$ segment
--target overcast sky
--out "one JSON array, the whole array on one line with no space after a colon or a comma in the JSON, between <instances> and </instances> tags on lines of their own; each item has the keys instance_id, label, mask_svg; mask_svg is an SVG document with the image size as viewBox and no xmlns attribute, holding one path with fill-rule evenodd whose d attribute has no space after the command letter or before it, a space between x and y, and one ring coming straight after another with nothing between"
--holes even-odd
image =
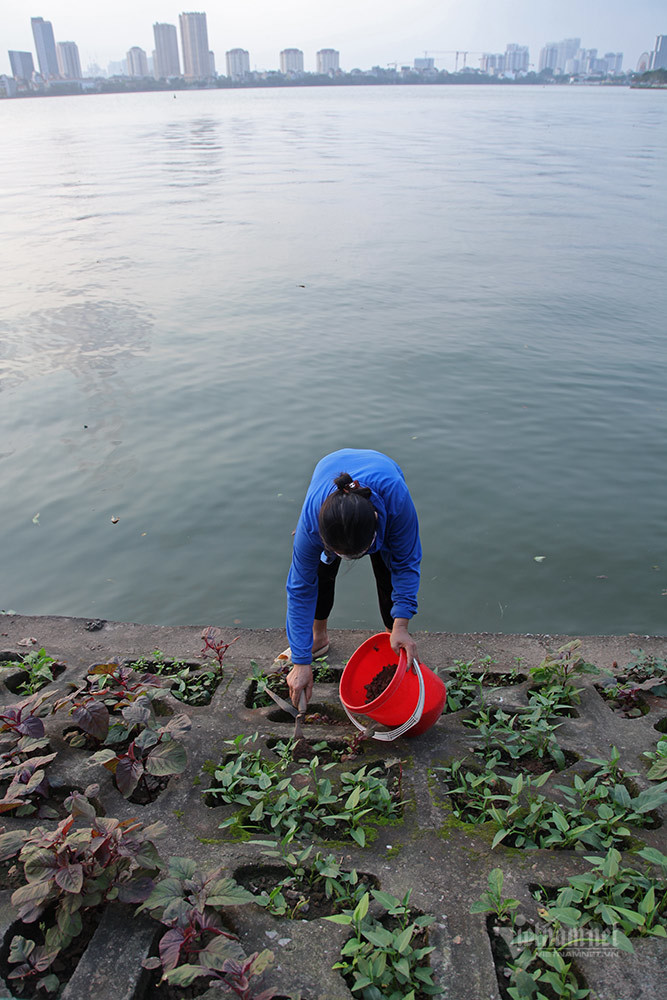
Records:
<instances>
[{"instance_id":1,"label":"overcast sky","mask_svg":"<svg viewBox=\"0 0 667 1000\"><path fill-rule=\"evenodd\" d=\"M363 68L391 63L410 64L415 57L447 50L468 50L468 65L478 66L478 52L503 52L508 41L529 46L531 62L537 66L540 48L547 42L580 36L584 48L597 48L599 52L623 51L625 69L634 69L641 53L653 47L656 34L667 34L667 3L663 0L339 0L329 5L317 0L247 0L234 4L227 0L208 0L188 6L168 0L4 0L0 5L0 72L10 73L7 49L31 51L37 62L29 18L36 15L52 22L56 41L76 41L84 70L92 61L105 68L110 60L121 60L131 46L139 45L150 56L154 46L152 26L156 21L178 25L178 14L185 9L206 11L210 48L215 52L217 72L225 72L225 51L236 46L249 50L251 69L278 69L280 49L296 46L304 51L306 70L315 70L315 51L326 46L339 49L341 69ZM454 56L436 56L438 67L454 69Z\"/></svg>"}]
</instances>

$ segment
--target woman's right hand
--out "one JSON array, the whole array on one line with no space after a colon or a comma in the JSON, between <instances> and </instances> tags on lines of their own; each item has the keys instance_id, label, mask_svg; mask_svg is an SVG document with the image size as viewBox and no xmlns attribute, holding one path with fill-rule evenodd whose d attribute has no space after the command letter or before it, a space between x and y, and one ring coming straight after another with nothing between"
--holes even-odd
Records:
<instances>
[{"instance_id":1,"label":"woman's right hand","mask_svg":"<svg viewBox=\"0 0 667 1000\"><path fill-rule=\"evenodd\" d=\"M301 693L305 693L307 702L312 698L313 680L312 669L310 664L294 664L286 679L290 694L290 698L294 706L298 709Z\"/></svg>"}]
</instances>

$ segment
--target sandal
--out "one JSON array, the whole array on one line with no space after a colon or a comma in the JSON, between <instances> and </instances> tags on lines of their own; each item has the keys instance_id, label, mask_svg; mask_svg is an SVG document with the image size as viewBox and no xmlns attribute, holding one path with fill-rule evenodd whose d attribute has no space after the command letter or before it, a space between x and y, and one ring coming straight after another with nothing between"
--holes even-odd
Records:
<instances>
[{"instance_id":1,"label":"sandal","mask_svg":"<svg viewBox=\"0 0 667 1000\"><path fill-rule=\"evenodd\" d=\"M277 656L273 662L273 667L282 667L293 662L292 659L291 648L287 647L282 653ZM330 647L330 643L327 643L317 649L312 651L312 661L324 656L328 653Z\"/></svg>"}]
</instances>

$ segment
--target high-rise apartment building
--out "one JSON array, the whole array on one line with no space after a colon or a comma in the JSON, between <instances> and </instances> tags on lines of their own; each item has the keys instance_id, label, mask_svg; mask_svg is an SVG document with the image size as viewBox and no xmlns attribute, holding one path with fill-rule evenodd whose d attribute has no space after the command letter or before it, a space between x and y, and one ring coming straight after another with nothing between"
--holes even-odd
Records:
<instances>
[{"instance_id":1,"label":"high-rise apartment building","mask_svg":"<svg viewBox=\"0 0 667 1000\"><path fill-rule=\"evenodd\" d=\"M208 40L206 13L188 12L179 15L184 74L187 79L208 79L211 75L211 64Z\"/></svg>"},{"instance_id":2,"label":"high-rise apartment building","mask_svg":"<svg viewBox=\"0 0 667 1000\"><path fill-rule=\"evenodd\" d=\"M153 28L155 44L154 57L154 76L158 79L163 79L181 76L176 25L162 23L154 23Z\"/></svg>"},{"instance_id":3,"label":"high-rise apartment building","mask_svg":"<svg viewBox=\"0 0 667 1000\"><path fill-rule=\"evenodd\" d=\"M654 49L651 54L650 69L653 70L663 68L667 68L667 35L657 35Z\"/></svg>"},{"instance_id":4,"label":"high-rise apartment building","mask_svg":"<svg viewBox=\"0 0 667 1000\"><path fill-rule=\"evenodd\" d=\"M339 52L330 48L319 50L316 55L317 65L317 73L323 75L333 74L339 71Z\"/></svg>"},{"instance_id":5,"label":"high-rise apartment building","mask_svg":"<svg viewBox=\"0 0 667 1000\"><path fill-rule=\"evenodd\" d=\"M280 51L280 70L283 75L294 75L303 74L304 70L304 59L302 50L294 48L290 48Z\"/></svg>"},{"instance_id":6,"label":"high-rise apartment building","mask_svg":"<svg viewBox=\"0 0 667 1000\"><path fill-rule=\"evenodd\" d=\"M14 79L30 81L34 72L34 65L32 53L13 50L9 50L10 65Z\"/></svg>"},{"instance_id":7,"label":"high-rise apartment building","mask_svg":"<svg viewBox=\"0 0 667 1000\"><path fill-rule=\"evenodd\" d=\"M36 48L40 74L46 79L59 77L59 71L53 29L51 22L45 20L41 17L32 17L31 25Z\"/></svg>"},{"instance_id":8,"label":"high-rise apartment building","mask_svg":"<svg viewBox=\"0 0 667 1000\"><path fill-rule=\"evenodd\" d=\"M236 48L226 52L226 60L227 76L233 80L237 80L242 79L249 74L250 70L248 51L240 48Z\"/></svg>"},{"instance_id":9,"label":"high-rise apartment building","mask_svg":"<svg viewBox=\"0 0 667 1000\"><path fill-rule=\"evenodd\" d=\"M127 76L142 78L149 76L147 57L145 51L137 46L133 46L127 53L126 59L127 69Z\"/></svg>"},{"instance_id":10,"label":"high-rise apartment building","mask_svg":"<svg viewBox=\"0 0 667 1000\"><path fill-rule=\"evenodd\" d=\"M57 58L60 76L64 79L73 80L80 80L82 77L79 53L76 43L69 41L57 43L56 48Z\"/></svg>"},{"instance_id":11,"label":"high-rise apartment building","mask_svg":"<svg viewBox=\"0 0 667 1000\"><path fill-rule=\"evenodd\" d=\"M565 73L568 61L576 58L581 46L581 41L578 37L572 39L566 39L558 43L549 43L541 50L538 69L541 71L545 69L550 69L557 73Z\"/></svg>"},{"instance_id":12,"label":"high-rise apartment building","mask_svg":"<svg viewBox=\"0 0 667 1000\"><path fill-rule=\"evenodd\" d=\"M606 53L604 57L606 64L606 72L609 74L618 74L622 73L623 53L619 52L620 53Z\"/></svg>"},{"instance_id":13,"label":"high-rise apartment building","mask_svg":"<svg viewBox=\"0 0 667 1000\"><path fill-rule=\"evenodd\" d=\"M528 71L530 58L528 46L524 46L514 43L508 43L506 47L504 62L505 72L524 73Z\"/></svg>"},{"instance_id":14,"label":"high-rise apartment building","mask_svg":"<svg viewBox=\"0 0 667 1000\"><path fill-rule=\"evenodd\" d=\"M506 73L526 73L529 68L529 48L515 43L508 43L504 54L498 53L494 54L484 53L480 59L480 67L482 71L491 75Z\"/></svg>"}]
</instances>

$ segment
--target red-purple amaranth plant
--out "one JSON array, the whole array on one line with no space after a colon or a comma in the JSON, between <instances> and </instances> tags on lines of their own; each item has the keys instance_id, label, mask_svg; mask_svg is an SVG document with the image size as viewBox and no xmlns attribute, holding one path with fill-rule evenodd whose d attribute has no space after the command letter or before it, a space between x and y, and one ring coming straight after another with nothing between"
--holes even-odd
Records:
<instances>
[{"instance_id":1,"label":"red-purple amaranth plant","mask_svg":"<svg viewBox=\"0 0 667 1000\"><path fill-rule=\"evenodd\" d=\"M238 636L229 642L225 642L221 637L221 630L214 626L207 626L201 633L203 645L199 656L205 657L214 656L217 660L218 664L218 668L222 673L223 664L223 660L228 648L238 640Z\"/></svg>"}]
</instances>

